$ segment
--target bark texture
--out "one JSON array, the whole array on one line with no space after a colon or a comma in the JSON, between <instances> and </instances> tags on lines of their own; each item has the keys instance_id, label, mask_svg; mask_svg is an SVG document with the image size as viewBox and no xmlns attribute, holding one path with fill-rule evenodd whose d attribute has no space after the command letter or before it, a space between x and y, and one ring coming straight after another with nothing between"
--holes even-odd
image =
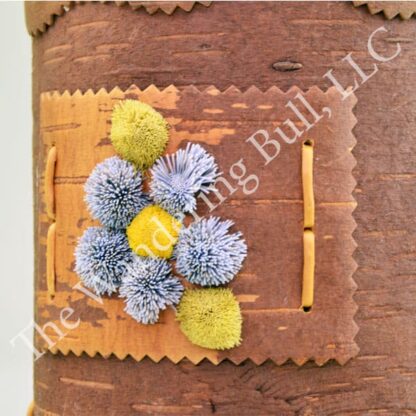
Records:
<instances>
[{"instance_id":1,"label":"bark texture","mask_svg":"<svg viewBox=\"0 0 416 416\"><path fill-rule=\"evenodd\" d=\"M151 16L143 10L135 11L110 4L93 4L77 5L33 42L34 62L34 173L36 178L43 163L40 157L38 132L39 93L50 90L69 91L119 87L123 89L134 83L143 88L153 83L161 88L173 83L177 86L194 84L203 89L212 84L222 90L232 85L244 90L253 85L263 90L275 85L284 90L296 85L306 90L314 85L326 90L330 83L322 77L330 68L343 85L352 85L357 76L342 58L349 52L367 73L372 72L374 62L367 50L367 39L371 32L382 25L389 31L380 34L374 44L380 54L391 55L400 41L401 55L391 62L379 65L379 71L355 93L358 99L355 111L358 122L354 130L357 142L353 152L357 160L354 175L358 183L354 195L359 205L353 214L358 226L354 234L358 247L354 255L359 267L353 276L358 286L355 299L359 309L355 319L361 329L355 340L360 348L360 354L343 367L331 362L320 368L310 362L299 368L292 362L279 367L270 361L258 366L248 360L237 366L227 361L215 366L205 361L196 366L186 361L180 363L125 360L53 355L47 354L35 363L35 415L200 415L216 413L222 415L399 415L416 413L416 350L415 346L416 242L415 212L416 194L416 124L415 21L385 21L381 15L371 16L366 8L355 8L349 3L277 3L214 3L208 8L194 8L190 14L177 9L171 16L160 13ZM44 255L37 246L37 284L39 284L39 259ZM36 224L36 240L47 231ZM35 180L35 196L39 193Z\"/></svg>"},{"instance_id":2,"label":"bark texture","mask_svg":"<svg viewBox=\"0 0 416 416\"><path fill-rule=\"evenodd\" d=\"M215 364L227 358L237 365L249 358L259 365L269 358L279 365L290 359L299 364L313 359L320 366L332 358L343 364L359 352L354 340L358 328L353 320L357 307L352 298L357 285L351 278L357 266L352 257L356 244L351 236L356 226L352 216L356 203L351 194L356 182L351 173L356 162L351 152L356 142L351 130L357 123L352 111L357 100L353 95L344 100L334 86L324 92L317 88L309 90L303 98L318 111L330 107L331 117L325 116L292 145L281 143L281 153L266 167L264 157L246 140L255 132L263 129L271 133L293 114L286 106L301 90L292 87L286 94L274 86L265 93L254 87L243 93L233 87L222 93L212 86L203 93L191 86L178 90L173 85L161 91L153 85L143 91L133 86L125 92L118 90L70 94L47 93L41 94L40 134L44 155L48 154L48 161L56 162L52 181L44 175L48 190L41 199L42 207L51 206L52 216L41 208L38 218L42 228L49 228L46 242L40 235L39 242L46 255L39 258L39 284L37 292L37 323L42 326L52 320L59 328L61 311L69 306L75 310L70 320L81 322L60 340L54 331L48 332L55 342L53 351L57 352L108 356L112 353L123 360L128 354L139 361L146 356L157 362L166 356L174 362L186 358L196 365L205 358ZM115 103L126 98L141 100L161 112L171 127L166 153L171 154L188 143L200 143L215 157L222 175L235 190L232 194L226 192L225 185L217 185L225 200L221 205L216 195L210 194L207 202L216 207L211 214L206 202L199 200L198 215L206 217L213 215L232 220L245 239L249 251L243 267L229 285L240 302L244 322L241 346L225 351L208 350L194 345L181 333L173 308L160 313L158 325L140 325L123 311L125 304L117 295L105 297L100 304L74 288L80 280L74 269L74 253L77 242L87 228L98 223L92 219L84 201L86 180L97 163L116 154L110 140L111 114ZM314 230L315 257L313 313L305 313L301 307L303 258L308 256L303 246L305 200L302 193L302 164L303 142L306 138L314 143L312 155L315 162L310 170L317 210L307 221L306 227ZM46 340L37 336L39 349L48 350ZM234 175L246 170L242 184ZM259 185L254 193L255 186L251 175L256 175ZM54 273L43 279L45 269Z\"/></svg>"}]
</instances>

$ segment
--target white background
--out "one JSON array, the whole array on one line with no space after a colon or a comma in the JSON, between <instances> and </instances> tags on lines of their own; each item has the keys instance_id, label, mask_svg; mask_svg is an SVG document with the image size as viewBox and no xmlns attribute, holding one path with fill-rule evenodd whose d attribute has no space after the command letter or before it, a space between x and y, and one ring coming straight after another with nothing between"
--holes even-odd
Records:
<instances>
[{"instance_id":1,"label":"white background","mask_svg":"<svg viewBox=\"0 0 416 416\"><path fill-rule=\"evenodd\" d=\"M29 325L33 314L33 235L31 151L32 132L31 95L31 39L25 28L23 6L23 2L0 2L0 184L0 325L0 414L6 416L24 416L33 396L32 389L32 354L21 340L16 340L14 348L9 341Z\"/></svg>"}]
</instances>

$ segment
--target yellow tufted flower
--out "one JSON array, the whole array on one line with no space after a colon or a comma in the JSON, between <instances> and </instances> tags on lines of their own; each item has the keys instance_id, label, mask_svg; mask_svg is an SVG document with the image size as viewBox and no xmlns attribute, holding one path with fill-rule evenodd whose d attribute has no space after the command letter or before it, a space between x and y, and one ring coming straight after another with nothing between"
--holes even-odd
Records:
<instances>
[{"instance_id":1,"label":"yellow tufted flower","mask_svg":"<svg viewBox=\"0 0 416 416\"><path fill-rule=\"evenodd\" d=\"M153 165L157 158L163 154L168 141L168 125L163 116L147 104L136 100L125 100L116 105L113 111L112 116L111 139L114 147L121 157L133 163L142 171L147 169Z\"/></svg>"},{"instance_id":2,"label":"yellow tufted flower","mask_svg":"<svg viewBox=\"0 0 416 416\"><path fill-rule=\"evenodd\" d=\"M230 289L224 288L209 288L205 289L186 289L178 308L177 318L180 322L180 327L182 331L193 344L210 349L223 350L232 348L239 345L241 341L242 318L239 304Z\"/></svg>"},{"instance_id":3,"label":"yellow tufted flower","mask_svg":"<svg viewBox=\"0 0 416 416\"><path fill-rule=\"evenodd\" d=\"M141 256L150 256L155 257L170 258L173 252L173 248L177 241L181 225L181 223L160 207L156 205L150 205L141 210L137 216L133 220L127 229L127 235L130 247L137 254Z\"/></svg>"}]
</instances>

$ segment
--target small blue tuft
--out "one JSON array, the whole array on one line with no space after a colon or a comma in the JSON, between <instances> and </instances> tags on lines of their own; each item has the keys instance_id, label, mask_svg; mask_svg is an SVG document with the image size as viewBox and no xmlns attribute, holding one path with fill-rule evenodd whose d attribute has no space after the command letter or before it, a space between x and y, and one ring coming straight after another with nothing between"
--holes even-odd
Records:
<instances>
[{"instance_id":1,"label":"small blue tuft","mask_svg":"<svg viewBox=\"0 0 416 416\"><path fill-rule=\"evenodd\" d=\"M178 304L183 292L183 287L179 280L171 275L171 265L165 260L161 258L144 257L134 256L133 261L127 268L122 280L122 284L120 288L120 296L126 298L126 304L125 311L140 323L147 324L155 324L158 320L160 310L164 310L167 306Z\"/></svg>"},{"instance_id":2,"label":"small blue tuft","mask_svg":"<svg viewBox=\"0 0 416 416\"><path fill-rule=\"evenodd\" d=\"M200 192L208 193L219 174L217 165L213 156L207 153L200 145L188 143L185 149L180 149L175 153L159 159L152 169L153 178L150 187L151 191L151 195L156 203L169 212L174 215L179 213L190 212L196 209L196 194Z\"/></svg>"},{"instance_id":3,"label":"small blue tuft","mask_svg":"<svg viewBox=\"0 0 416 416\"><path fill-rule=\"evenodd\" d=\"M216 217L212 217L193 223L187 228L181 231L175 250L176 266L177 271L186 277L190 283L206 286L216 286L228 283L238 273L247 254L247 247L245 242L242 238L242 234L238 232L231 234L228 231L233 224L231 220L222 221Z\"/></svg>"},{"instance_id":4,"label":"small blue tuft","mask_svg":"<svg viewBox=\"0 0 416 416\"><path fill-rule=\"evenodd\" d=\"M149 203L149 199L142 191L142 177L140 172L136 170L132 164L115 156L107 159L97 165L86 182L85 187L86 194L85 199L93 217L97 219L107 227L117 229L125 229L142 208Z\"/></svg>"},{"instance_id":5,"label":"small blue tuft","mask_svg":"<svg viewBox=\"0 0 416 416\"><path fill-rule=\"evenodd\" d=\"M110 295L117 290L121 283L121 278L126 269L127 264L132 261L132 253L125 235L122 231L112 230L99 227L90 227L84 233L79 242L75 251L75 272L79 275L85 286L95 291L99 295L106 294Z\"/></svg>"}]
</instances>

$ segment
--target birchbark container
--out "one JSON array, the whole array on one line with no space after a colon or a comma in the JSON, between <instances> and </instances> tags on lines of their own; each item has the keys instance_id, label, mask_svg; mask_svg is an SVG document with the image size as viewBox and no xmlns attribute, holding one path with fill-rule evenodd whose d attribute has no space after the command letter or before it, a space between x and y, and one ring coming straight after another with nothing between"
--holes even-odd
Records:
<instances>
[{"instance_id":1,"label":"birchbark container","mask_svg":"<svg viewBox=\"0 0 416 416\"><path fill-rule=\"evenodd\" d=\"M36 415L318 415L411 414L416 412L415 349L416 237L415 216L416 192L415 31L414 2L133 2L27 2L26 22L33 39L33 142L35 213L35 288L34 401L28 413ZM181 332L173 309L162 312L160 322L149 329L125 314L123 301L116 296L99 299L81 285L74 269L74 249L86 226L95 224L84 203L83 186L94 166L115 153L109 139L113 106L124 99L142 100L160 112L170 124L169 154L193 141L214 155L223 174L220 197L198 201L201 215L229 218L244 235L248 251L242 269L230 285L240 305L243 319L242 344L229 350L213 350L192 345Z\"/></svg>"}]
</instances>

